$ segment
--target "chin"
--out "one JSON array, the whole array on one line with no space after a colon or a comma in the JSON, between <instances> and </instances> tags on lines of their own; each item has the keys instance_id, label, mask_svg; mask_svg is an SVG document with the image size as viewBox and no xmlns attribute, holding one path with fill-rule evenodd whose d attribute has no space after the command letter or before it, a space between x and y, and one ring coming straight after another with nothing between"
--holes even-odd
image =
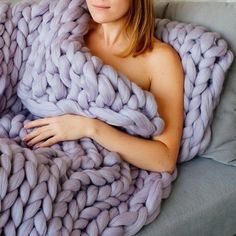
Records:
<instances>
[{"instance_id":1,"label":"chin","mask_svg":"<svg viewBox=\"0 0 236 236\"><path fill-rule=\"evenodd\" d=\"M102 17L96 16L92 16L93 20L94 21L101 24L103 23L107 23L111 21L111 19L107 19L107 17L104 17L100 16Z\"/></svg>"}]
</instances>

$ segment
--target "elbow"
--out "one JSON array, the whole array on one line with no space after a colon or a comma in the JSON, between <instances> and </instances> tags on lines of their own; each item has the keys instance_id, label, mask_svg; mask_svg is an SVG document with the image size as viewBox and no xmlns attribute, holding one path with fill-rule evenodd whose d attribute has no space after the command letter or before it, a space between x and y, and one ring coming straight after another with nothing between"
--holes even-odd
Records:
<instances>
[{"instance_id":1,"label":"elbow","mask_svg":"<svg viewBox=\"0 0 236 236\"><path fill-rule=\"evenodd\" d=\"M161 172L159 171L166 172L167 172L172 175L174 172L176 168L176 162L174 161L175 159L173 155L171 155L171 154L168 147L165 145L164 145L166 149L166 152L164 160L160 165L160 162L157 163L157 167L155 169L156 172ZM159 167L161 166L162 168Z\"/></svg>"},{"instance_id":2,"label":"elbow","mask_svg":"<svg viewBox=\"0 0 236 236\"><path fill-rule=\"evenodd\" d=\"M173 174L176 168L176 164L173 164L169 167L171 168L168 168L166 172L168 172L171 176Z\"/></svg>"},{"instance_id":3,"label":"elbow","mask_svg":"<svg viewBox=\"0 0 236 236\"><path fill-rule=\"evenodd\" d=\"M153 170L156 172L167 172L172 175L174 172L176 168L176 165L172 164L174 163L169 164L168 160L164 166L164 164L163 162L160 169L160 164Z\"/></svg>"},{"instance_id":4,"label":"elbow","mask_svg":"<svg viewBox=\"0 0 236 236\"><path fill-rule=\"evenodd\" d=\"M167 156L166 160L167 160L166 168L166 172L167 172L171 175L173 174L176 168L176 162L178 154L179 153L173 152L167 147Z\"/></svg>"},{"instance_id":5,"label":"elbow","mask_svg":"<svg viewBox=\"0 0 236 236\"><path fill-rule=\"evenodd\" d=\"M168 161L167 168L168 166L167 171L167 172L172 175L174 172L176 168L176 161L175 161L177 157L176 157L169 155L168 156Z\"/></svg>"},{"instance_id":6,"label":"elbow","mask_svg":"<svg viewBox=\"0 0 236 236\"><path fill-rule=\"evenodd\" d=\"M166 151L167 149L166 154L167 152L166 157L167 155L166 160L166 164L164 170L166 172L167 172L172 175L174 172L176 168L176 164L175 159L176 159L171 153L170 149L166 146Z\"/></svg>"}]
</instances>

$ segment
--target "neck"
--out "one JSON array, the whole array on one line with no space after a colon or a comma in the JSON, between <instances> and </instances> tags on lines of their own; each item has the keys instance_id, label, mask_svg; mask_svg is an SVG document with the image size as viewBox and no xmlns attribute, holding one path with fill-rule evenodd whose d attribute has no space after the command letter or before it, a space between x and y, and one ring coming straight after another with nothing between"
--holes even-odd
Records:
<instances>
[{"instance_id":1,"label":"neck","mask_svg":"<svg viewBox=\"0 0 236 236\"><path fill-rule=\"evenodd\" d=\"M116 21L109 22L100 24L99 28L99 32L103 38L105 45L108 47L114 48L116 45L120 44L126 40L127 40L127 36L124 31L123 28L125 21L124 17Z\"/></svg>"}]
</instances>

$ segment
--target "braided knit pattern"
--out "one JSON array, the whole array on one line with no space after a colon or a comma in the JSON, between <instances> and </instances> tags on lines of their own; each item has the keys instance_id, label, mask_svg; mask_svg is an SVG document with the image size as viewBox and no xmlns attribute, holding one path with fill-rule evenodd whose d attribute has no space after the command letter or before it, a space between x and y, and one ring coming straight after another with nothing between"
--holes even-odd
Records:
<instances>
[{"instance_id":1,"label":"braided knit pattern","mask_svg":"<svg viewBox=\"0 0 236 236\"><path fill-rule=\"evenodd\" d=\"M22 126L33 119L71 113L99 119L130 134L148 139L161 133L166 125L158 113L158 106L151 92L144 90L110 66L104 64L100 58L93 56L84 44L83 36L87 33L89 16L85 0L43 0L39 3L32 0L25 0L13 5L6 1L0 2L0 235L101 235L105 236L134 235L145 225L156 219L160 212L162 199L167 199L171 192L171 184L177 177L177 168L172 175L167 172L152 172L138 168L124 161L119 154L108 150L89 138L84 138L74 141L64 141L45 148L27 148L22 140L26 133L34 129L25 130ZM179 52L185 71L185 92L184 102L185 112L184 129L178 161L183 162L191 159L198 154L204 151L209 143L211 134L210 129L214 109L218 103L226 72L233 60L233 55L220 35L214 32L209 32L203 27L157 18L155 36L170 44Z\"/></svg>"},{"instance_id":2,"label":"braided knit pattern","mask_svg":"<svg viewBox=\"0 0 236 236\"><path fill-rule=\"evenodd\" d=\"M210 32L206 27L200 26L194 23L189 23L189 24L168 19L162 19L156 18L156 24L155 36L161 40L171 45L178 52L181 59L185 75L184 92L184 127L181 142L181 146L177 162L180 163L191 160L198 154L203 154L210 142L211 138L211 126L214 115L214 110L219 103L224 81L226 74L234 59L234 54L228 47L227 43L218 32Z\"/></svg>"}]
</instances>

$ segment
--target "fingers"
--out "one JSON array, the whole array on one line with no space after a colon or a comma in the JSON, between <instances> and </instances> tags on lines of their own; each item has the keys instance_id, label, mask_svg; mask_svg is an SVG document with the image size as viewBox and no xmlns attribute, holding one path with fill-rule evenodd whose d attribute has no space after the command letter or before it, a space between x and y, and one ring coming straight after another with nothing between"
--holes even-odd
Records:
<instances>
[{"instance_id":1,"label":"fingers","mask_svg":"<svg viewBox=\"0 0 236 236\"><path fill-rule=\"evenodd\" d=\"M40 129L42 128L38 128L34 130L26 135L25 136L23 139L23 141L27 142L27 141L31 139L40 133Z\"/></svg>"},{"instance_id":2,"label":"fingers","mask_svg":"<svg viewBox=\"0 0 236 236\"><path fill-rule=\"evenodd\" d=\"M50 131L48 128L49 127L42 127L35 129L31 132L26 135L23 139L23 141L27 142L33 138L39 135L44 133L48 135Z\"/></svg>"},{"instance_id":3,"label":"fingers","mask_svg":"<svg viewBox=\"0 0 236 236\"><path fill-rule=\"evenodd\" d=\"M24 125L24 128L31 128L36 126L40 126L49 124L51 119L49 118L41 118L43 119L39 119L31 121Z\"/></svg>"},{"instance_id":4,"label":"fingers","mask_svg":"<svg viewBox=\"0 0 236 236\"><path fill-rule=\"evenodd\" d=\"M56 142L60 141L59 138L60 138L59 135L56 135L55 126L52 130L53 127L50 126L51 124L56 122L57 121L55 117L52 117L48 118L38 119L30 122L25 125L24 124L24 128L32 128L38 126L42 126L40 127L35 129L31 132L26 135L23 139L24 142L28 142L27 145L30 146L31 146L37 143L36 147L46 146L47 145L51 145L55 143ZM48 139L47 141L39 143L41 141L46 139Z\"/></svg>"},{"instance_id":5,"label":"fingers","mask_svg":"<svg viewBox=\"0 0 236 236\"><path fill-rule=\"evenodd\" d=\"M50 146L58 142L59 141L60 141L57 136L54 136L50 138L44 142L36 146L39 147L43 147Z\"/></svg>"},{"instance_id":6,"label":"fingers","mask_svg":"<svg viewBox=\"0 0 236 236\"><path fill-rule=\"evenodd\" d=\"M53 135L49 132L44 132L35 137L29 142L26 144L29 146L31 146L39 142L52 136Z\"/></svg>"}]
</instances>

